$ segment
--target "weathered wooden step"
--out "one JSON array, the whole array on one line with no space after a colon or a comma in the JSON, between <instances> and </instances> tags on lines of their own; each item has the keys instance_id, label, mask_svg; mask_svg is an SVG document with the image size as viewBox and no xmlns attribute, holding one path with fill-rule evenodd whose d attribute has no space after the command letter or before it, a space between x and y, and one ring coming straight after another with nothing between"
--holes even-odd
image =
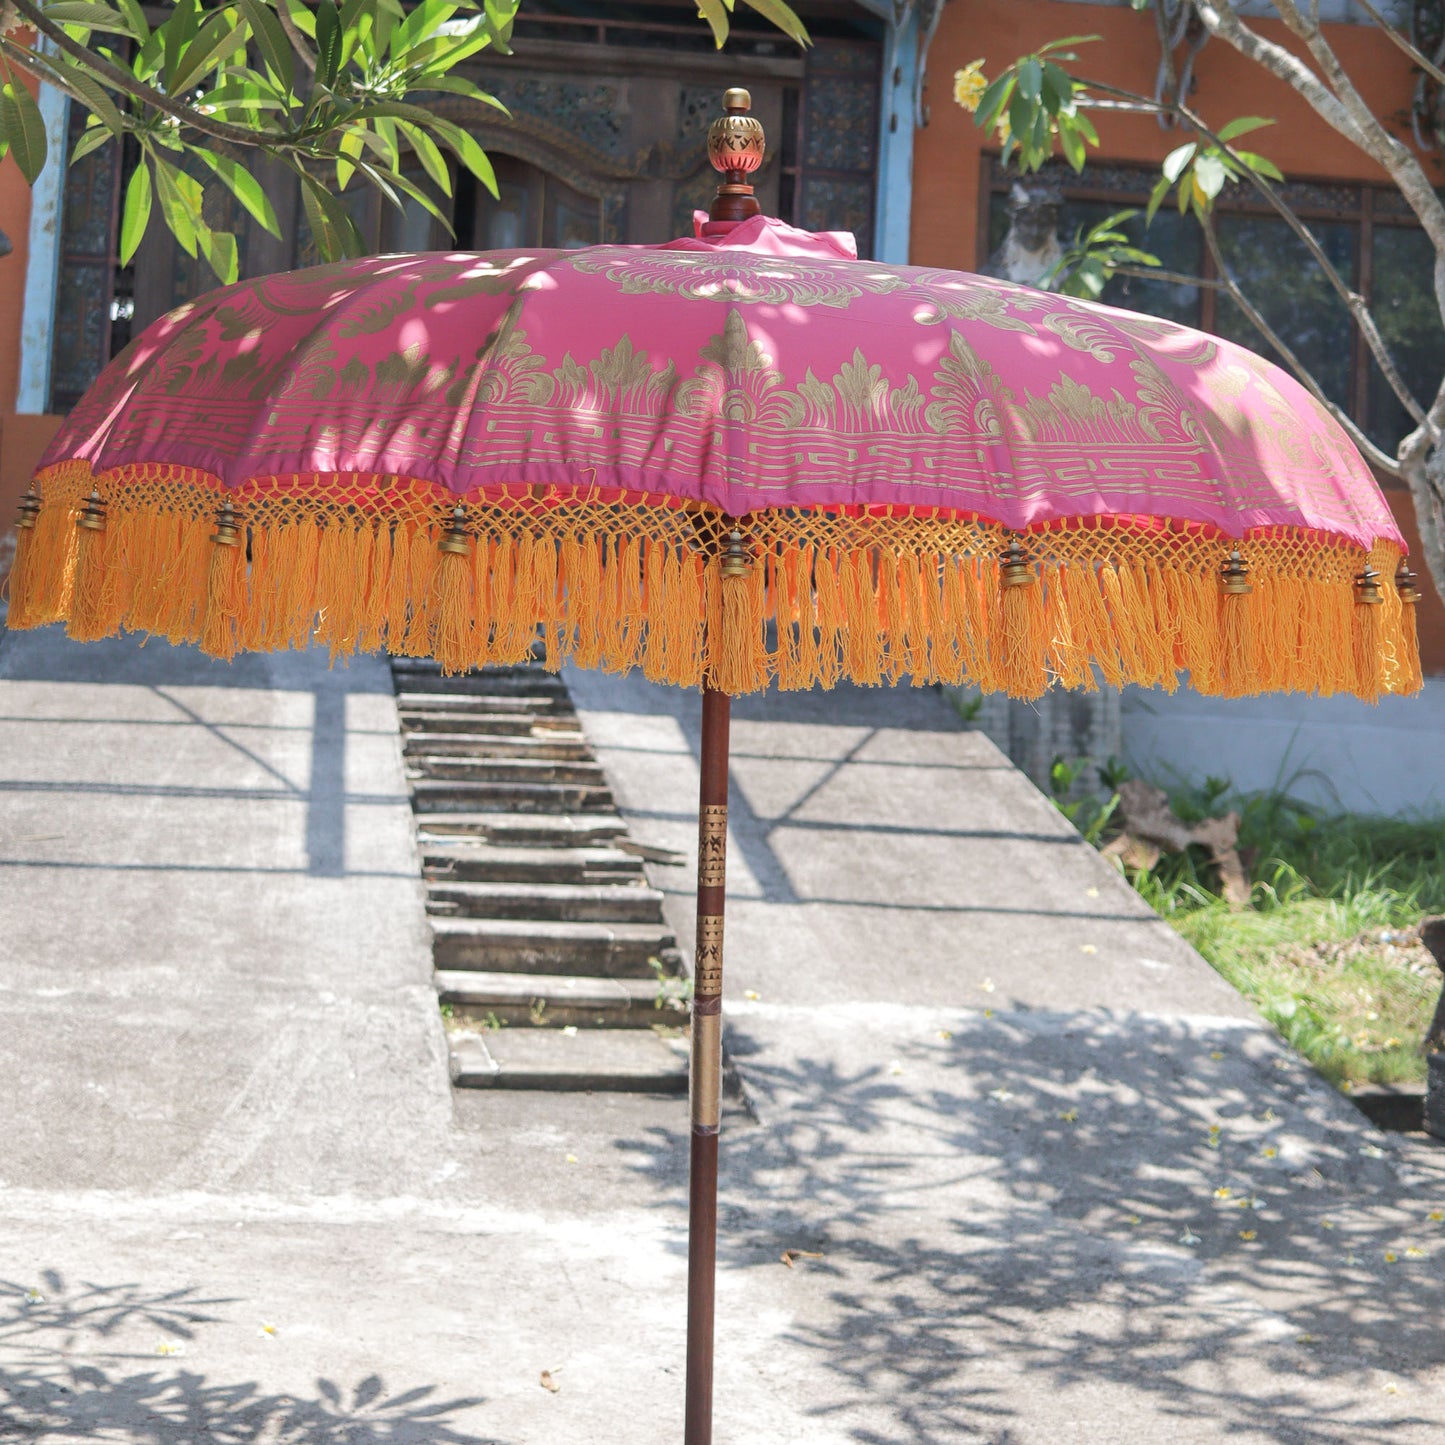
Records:
<instances>
[{"instance_id":1,"label":"weathered wooden step","mask_svg":"<svg viewBox=\"0 0 1445 1445\"><path fill-rule=\"evenodd\" d=\"M496 972L528 972L615 977L651 978L656 976L655 959L668 974L680 971L680 959L672 932L663 924L577 922L433 917L429 920L433 931L433 957L436 968Z\"/></svg>"},{"instance_id":2,"label":"weathered wooden step","mask_svg":"<svg viewBox=\"0 0 1445 1445\"><path fill-rule=\"evenodd\" d=\"M620 979L557 975L539 975L468 971L436 971L433 979L441 1001L453 1006L459 1019L497 1020L521 1027L605 1027L650 1028L658 1024L681 1025L687 1018L685 983L677 979Z\"/></svg>"},{"instance_id":3,"label":"weathered wooden step","mask_svg":"<svg viewBox=\"0 0 1445 1445\"><path fill-rule=\"evenodd\" d=\"M412 783L413 807L418 814L430 815L451 812L511 811L533 813L562 813L615 812L616 803L608 786L561 783L512 783L496 781L478 782L421 778Z\"/></svg>"},{"instance_id":4,"label":"weathered wooden step","mask_svg":"<svg viewBox=\"0 0 1445 1445\"><path fill-rule=\"evenodd\" d=\"M454 1032L451 1038L452 1077L458 1087L577 1091L615 1091L681 1094L687 1091L688 1067L686 1051L649 1030L587 1030L569 1036L558 1030L505 1028L480 1034Z\"/></svg>"},{"instance_id":5,"label":"weathered wooden step","mask_svg":"<svg viewBox=\"0 0 1445 1445\"><path fill-rule=\"evenodd\" d=\"M437 713L442 712L454 715L479 714L519 714L534 715L539 719L552 716L566 716L575 727L575 711L566 695L527 695L492 693L452 693L408 690L398 695L398 708L404 715L418 712Z\"/></svg>"},{"instance_id":6,"label":"weathered wooden step","mask_svg":"<svg viewBox=\"0 0 1445 1445\"><path fill-rule=\"evenodd\" d=\"M408 777L415 779L435 779L477 782L502 782L588 785L598 787L606 787L605 773L595 760L584 761L538 757L455 756L427 754L408 756L406 762Z\"/></svg>"},{"instance_id":7,"label":"weathered wooden step","mask_svg":"<svg viewBox=\"0 0 1445 1445\"><path fill-rule=\"evenodd\" d=\"M404 734L425 734L432 737L446 736L531 737L545 738L549 732L556 731L564 739L573 736L578 728L575 715L567 713L538 713L521 710L494 712L458 708L439 711L399 710L399 722Z\"/></svg>"},{"instance_id":8,"label":"weathered wooden step","mask_svg":"<svg viewBox=\"0 0 1445 1445\"><path fill-rule=\"evenodd\" d=\"M423 875L430 881L576 884L610 882L645 878L641 862L637 857L611 848L527 847L502 846L471 842L426 845L423 849Z\"/></svg>"},{"instance_id":9,"label":"weathered wooden step","mask_svg":"<svg viewBox=\"0 0 1445 1445\"><path fill-rule=\"evenodd\" d=\"M444 676L439 672L406 672L395 675L408 696L417 694L463 696L525 697L529 699L548 699L570 707L570 700L565 686L558 677L540 670L529 673L495 673L487 672Z\"/></svg>"},{"instance_id":10,"label":"weathered wooden step","mask_svg":"<svg viewBox=\"0 0 1445 1445\"><path fill-rule=\"evenodd\" d=\"M545 671L542 655L535 654L530 662L488 664L481 668L473 668L452 676L492 676L531 675L556 676ZM402 676L419 673L438 675L442 673L442 666L436 659L393 655L389 660L394 674Z\"/></svg>"},{"instance_id":11,"label":"weathered wooden step","mask_svg":"<svg viewBox=\"0 0 1445 1445\"><path fill-rule=\"evenodd\" d=\"M521 815L495 811L451 812L430 813L418 808L416 823L425 850L433 840L475 839L507 846L563 847L594 846L622 837L627 831L623 820L614 813Z\"/></svg>"},{"instance_id":12,"label":"weathered wooden step","mask_svg":"<svg viewBox=\"0 0 1445 1445\"><path fill-rule=\"evenodd\" d=\"M640 883L558 883L433 880L427 886L427 911L435 916L463 918L662 924L662 893Z\"/></svg>"},{"instance_id":13,"label":"weathered wooden step","mask_svg":"<svg viewBox=\"0 0 1445 1445\"><path fill-rule=\"evenodd\" d=\"M452 730L430 731L408 728L404 723L403 750L408 759L448 755L507 757L522 759L590 760L593 755L580 731L532 731L508 733Z\"/></svg>"}]
</instances>

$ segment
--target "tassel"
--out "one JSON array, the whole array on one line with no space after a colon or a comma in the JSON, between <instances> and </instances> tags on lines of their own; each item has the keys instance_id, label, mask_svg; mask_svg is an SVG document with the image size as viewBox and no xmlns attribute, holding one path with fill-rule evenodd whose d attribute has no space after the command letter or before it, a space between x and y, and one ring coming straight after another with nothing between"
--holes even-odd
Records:
<instances>
[{"instance_id":1,"label":"tassel","mask_svg":"<svg viewBox=\"0 0 1445 1445\"><path fill-rule=\"evenodd\" d=\"M1029 584L1011 585L1001 584L1001 604L1002 680L1004 688L1011 697L1028 700L1041 696L1047 685L1044 661L1047 640L1041 589L1037 580L1031 578Z\"/></svg>"},{"instance_id":2,"label":"tassel","mask_svg":"<svg viewBox=\"0 0 1445 1445\"><path fill-rule=\"evenodd\" d=\"M21 502L15 526L16 536L15 550L7 583L9 603L8 626L18 630L33 627L42 610L39 592L38 558L33 536L43 506L32 482Z\"/></svg>"},{"instance_id":3,"label":"tassel","mask_svg":"<svg viewBox=\"0 0 1445 1445\"><path fill-rule=\"evenodd\" d=\"M441 554L429 528L418 527L411 536L407 583L408 587L409 615L399 649L393 641L393 650L412 657L434 656L433 621L429 616L428 604Z\"/></svg>"},{"instance_id":4,"label":"tassel","mask_svg":"<svg viewBox=\"0 0 1445 1445\"><path fill-rule=\"evenodd\" d=\"M372 522L368 530L361 532L361 549L366 559L365 598L360 617L357 650L370 653L379 651L385 644L390 575L392 563L392 528L386 518Z\"/></svg>"},{"instance_id":5,"label":"tassel","mask_svg":"<svg viewBox=\"0 0 1445 1445\"><path fill-rule=\"evenodd\" d=\"M402 654L410 620L412 589L410 578L410 562L413 540L418 530L415 524L410 519L398 521L392 529L389 564L386 575L384 605L386 649L395 654Z\"/></svg>"},{"instance_id":6,"label":"tassel","mask_svg":"<svg viewBox=\"0 0 1445 1445\"><path fill-rule=\"evenodd\" d=\"M105 505L96 490L92 490L89 499L77 518L76 557L73 588L66 634L76 641L94 641L111 635L117 630L119 615L114 609L115 589L108 575L111 562L113 530L107 519Z\"/></svg>"},{"instance_id":7,"label":"tassel","mask_svg":"<svg viewBox=\"0 0 1445 1445\"><path fill-rule=\"evenodd\" d=\"M846 618L840 578L840 565L837 550L830 548L815 554L813 573L816 590L818 653L817 681L823 688L833 688L841 675L843 654L846 638Z\"/></svg>"},{"instance_id":8,"label":"tassel","mask_svg":"<svg viewBox=\"0 0 1445 1445\"><path fill-rule=\"evenodd\" d=\"M469 547L466 552L445 552L434 572L433 590L428 609L431 618L435 641L434 654L444 674L463 673L479 660L474 631L474 581Z\"/></svg>"},{"instance_id":9,"label":"tassel","mask_svg":"<svg viewBox=\"0 0 1445 1445\"><path fill-rule=\"evenodd\" d=\"M846 676L860 685L876 686L882 683L882 633L879 623L877 599L869 556L863 550L844 554L842 588L847 630L844 639Z\"/></svg>"},{"instance_id":10,"label":"tassel","mask_svg":"<svg viewBox=\"0 0 1445 1445\"><path fill-rule=\"evenodd\" d=\"M209 569L207 600L201 635L201 648L208 654L230 662L240 646L242 622L246 601L246 569L245 542L233 508L229 502L224 502L218 515L216 532L211 536L212 548Z\"/></svg>"}]
</instances>

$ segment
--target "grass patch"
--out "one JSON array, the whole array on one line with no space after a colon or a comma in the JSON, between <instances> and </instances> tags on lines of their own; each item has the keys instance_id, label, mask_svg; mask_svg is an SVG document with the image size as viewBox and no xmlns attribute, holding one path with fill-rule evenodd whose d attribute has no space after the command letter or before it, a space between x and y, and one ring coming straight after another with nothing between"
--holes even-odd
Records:
<instances>
[{"instance_id":1,"label":"grass patch","mask_svg":"<svg viewBox=\"0 0 1445 1445\"><path fill-rule=\"evenodd\" d=\"M1445 820L1401 821L1319 813L1279 793L1229 797L1228 785L1212 780L1203 787L1170 793L1175 812L1187 822L1221 814L1231 807L1241 814L1240 846L1254 882L1249 908L1232 908L1218 896L1216 878L1201 849L1164 857L1154 869L1130 877L1139 893L1229 981L1254 1002L1287 1040L1337 1086L1420 1083L1427 1067L1421 1041L1441 992L1441 974L1415 932L1422 914L1445 912ZM1090 818L1074 818L1088 837Z\"/></svg>"}]
</instances>

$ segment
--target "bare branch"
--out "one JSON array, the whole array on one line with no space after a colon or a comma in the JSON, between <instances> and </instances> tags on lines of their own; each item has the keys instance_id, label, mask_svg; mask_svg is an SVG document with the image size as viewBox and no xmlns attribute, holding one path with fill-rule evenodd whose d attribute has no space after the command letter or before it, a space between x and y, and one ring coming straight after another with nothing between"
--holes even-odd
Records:
<instances>
[{"instance_id":1,"label":"bare branch","mask_svg":"<svg viewBox=\"0 0 1445 1445\"><path fill-rule=\"evenodd\" d=\"M1146 267L1124 266L1116 266L1109 269L1113 275L1152 281L1159 281L1206 289L1228 290L1227 282L1219 279L1193 276L1168 270Z\"/></svg>"},{"instance_id":2,"label":"bare branch","mask_svg":"<svg viewBox=\"0 0 1445 1445\"><path fill-rule=\"evenodd\" d=\"M1378 469L1397 477L1402 475L1400 459L1390 456L1372 442L1352 419L1328 397L1305 365L1276 332L1239 287L1224 257L1212 219L1206 212L1201 225L1211 257L1228 293L1254 327L1285 361L1300 381L1342 426L1369 463Z\"/></svg>"},{"instance_id":3,"label":"bare branch","mask_svg":"<svg viewBox=\"0 0 1445 1445\"><path fill-rule=\"evenodd\" d=\"M1395 44L1422 70L1441 84L1445 86L1445 72L1416 48L1404 34L1399 31L1367 0L1355 0L1360 6L1386 33L1389 39Z\"/></svg>"}]
</instances>

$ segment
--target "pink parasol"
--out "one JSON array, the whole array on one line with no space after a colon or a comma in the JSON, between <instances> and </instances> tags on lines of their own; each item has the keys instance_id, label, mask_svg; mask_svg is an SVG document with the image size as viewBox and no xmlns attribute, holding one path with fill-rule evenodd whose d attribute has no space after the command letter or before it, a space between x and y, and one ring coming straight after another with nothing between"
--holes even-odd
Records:
<instances>
[{"instance_id":1,"label":"pink parasol","mask_svg":"<svg viewBox=\"0 0 1445 1445\"><path fill-rule=\"evenodd\" d=\"M731 91L709 146L726 183L699 234L661 246L382 257L224 287L156 322L110 365L55 438L22 513L9 623L20 628L60 619L81 639L136 627L220 654L325 641L337 654L383 646L457 669L528 657L540 628L549 656L705 688L694 1003L687 1440L704 1445L710 1422L729 694L767 686L946 680L1034 697L1048 685L1141 682L1231 694L1278 687L1374 696L1419 687L1411 579L1400 534L1372 477L1336 423L1287 374L1228 342L1158 320L970 275L859 262L847 238L803 233L758 215L748 178L763 156L745 92Z\"/></svg>"}]
</instances>

